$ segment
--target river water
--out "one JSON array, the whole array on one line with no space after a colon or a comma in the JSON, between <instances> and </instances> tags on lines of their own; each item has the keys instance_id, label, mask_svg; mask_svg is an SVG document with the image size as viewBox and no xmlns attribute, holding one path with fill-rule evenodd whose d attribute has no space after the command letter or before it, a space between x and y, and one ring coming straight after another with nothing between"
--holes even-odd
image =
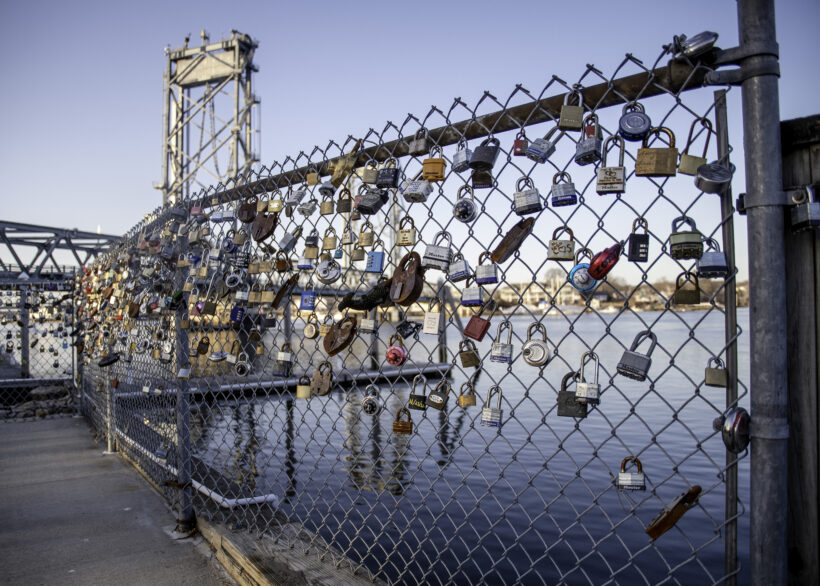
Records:
<instances>
[{"instance_id":1,"label":"river water","mask_svg":"<svg viewBox=\"0 0 820 586\"><path fill-rule=\"evenodd\" d=\"M707 359L724 347L724 316L716 309L709 311L571 315L541 318L559 353L540 371L521 360L520 347L531 318L512 317L516 360L510 365L491 362L488 355L498 318L478 350L487 357L476 383L478 406L462 409L452 395L445 411L412 411L414 434L394 436L391 425L397 410L408 402L409 380L380 386L381 413L374 418L361 412L362 387L337 391L304 402L288 394L201 406L196 454L234 479L252 482L257 492L275 492L283 498L282 511L388 581L407 583L451 583L602 584L608 581L625 584L697 584L717 582L723 574L724 447L711 422L724 408L725 390L702 385ZM601 403L582 421L557 416L556 395L562 376L577 365L588 345L600 356ZM658 340L648 382L635 382L616 374L616 363L637 332L650 325ZM702 486L700 501L673 529L653 543L643 529L673 499L694 484ZM739 553L742 567L740 583L748 582L748 457L739 463ZM621 492L613 485L622 459L630 454L641 458L647 491ZM503 426L498 429L479 425L486 391L495 383L503 390ZM738 344L741 405L748 407L749 337L741 333ZM435 336L419 335L421 343L410 349L411 361L435 357ZM453 369L453 395L468 376L459 368ZM451 356L458 353L458 332L453 328L447 340ZM748 309L737 312L741 331L748 332ZM382 325L381 339L387 341L390 326ZM361 357L363 344L353 350Z\"/></svg>"}]
</instances>

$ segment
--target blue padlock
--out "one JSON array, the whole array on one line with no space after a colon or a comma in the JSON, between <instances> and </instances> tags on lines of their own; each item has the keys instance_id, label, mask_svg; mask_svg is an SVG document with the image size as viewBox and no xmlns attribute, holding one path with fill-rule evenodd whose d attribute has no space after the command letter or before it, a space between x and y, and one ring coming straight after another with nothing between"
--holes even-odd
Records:
<instances>
[{"instance_id":1,"label":"blue padlock","mask_svg":"<svg viewBox=\"0 0 820 586\"><path fill-rule=\"evenodd\" d=\"M317 296L315 290L306 290L301 293L300 306L300 310L314 310L316 305L316 298Z\"/></svg>"},{"instance_id":2,"label":"blue padlock","mask_svg":"<svg viewBox=\"0 0 820 586\"><path fill-rule=\"evenodd\" d=\"M339 248L334 251L333 258L336 259L342 259L343 257L343 248Z\"/></svg>"},{"instance_id":3,"label":"blue padlock","mask_svg":"<svg viewBox=\"0 0 820 586\"><path fill-rule=\"evenodd\" d=\"M245 315L246 311L245 307L241 305L235 305L232 309L230 313L230 321L233 323L241 323Z\"/></svg>"},{"instance_id":4,"label":"blue padlock","mask_svg":"<svg viewBox=\"0 0 820 586\"><path fill-rule=\"evenodd\" d=\"M550 193L552 206L557 207L577 204L577 192L574 184L569 174L565 172L559 172L554 175L552 188ZM559 183L559 179L565 179Z\"/></svg>"},{"instance_id":5,"label":"blue padlock","mask_svg":"<svg viewBox=\"0 0 820 586\"><path fill-rule=\"evenodd\" d=\"M365 272L378 273L383 273L384 257L385 253L382 251L369 251L367 254Z\"/></svg>"},{"instance_id":6,"label":"blue padlock","mask_svg":"<svg viewBox=\"0 0 820 586\"><path fill-rule=\"evenodd\" d=\"M592 254L588 248L582 248L576 252L575 257L576 264L569 273L567 279L570 284L578 290L583 292L588 291L596 287L598 283L588 272L590 264L586 262L581 262L581 257L585 255L590 258Z\"/></svg>"}]
</instances>

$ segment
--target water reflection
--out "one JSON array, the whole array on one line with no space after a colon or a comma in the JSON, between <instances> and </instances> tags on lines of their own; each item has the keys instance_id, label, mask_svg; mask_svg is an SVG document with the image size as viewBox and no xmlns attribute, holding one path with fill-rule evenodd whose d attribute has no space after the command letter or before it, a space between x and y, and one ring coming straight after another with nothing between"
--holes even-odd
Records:
<instances>
[{"instance_id":1,"label":"water reflection","mask_svg":"<svg viewBox=\"0 0 820 586\"><path fill-rule=\"evenodd\" d=\"M253 405L235 405L233 409L234 423L233 427L234 435L234 465L236 482L241 486L247 485L253 492L256 488L256 478L259 474L256 465L256 457L259 450L259 439L257 435L257 423L254 413Z\"/></svg>"}]
</instances>

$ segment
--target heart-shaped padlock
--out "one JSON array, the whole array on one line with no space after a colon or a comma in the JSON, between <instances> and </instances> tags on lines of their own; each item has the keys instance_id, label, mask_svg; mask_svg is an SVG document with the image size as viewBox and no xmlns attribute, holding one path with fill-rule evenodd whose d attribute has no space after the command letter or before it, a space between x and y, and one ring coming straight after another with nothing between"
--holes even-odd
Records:
<instances>
[{"instance_id":1,"label":"heart-shaped padlock","mask_svg":"<svg viewBox=\"0 0 820 586\"><path fill-rule=\"evenodd\" d=\"M329 357L337 354L349 346L352 342L356 335L357 327L357 318L352 316L347 316L338 323L331 326L330 330L324 338L323 343L324 348Z\"/></svg>"}]
</instances>

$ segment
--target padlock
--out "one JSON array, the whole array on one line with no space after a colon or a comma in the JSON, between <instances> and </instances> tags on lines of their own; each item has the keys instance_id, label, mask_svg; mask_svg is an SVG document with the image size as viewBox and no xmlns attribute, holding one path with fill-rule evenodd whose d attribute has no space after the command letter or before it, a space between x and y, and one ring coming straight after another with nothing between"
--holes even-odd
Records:
<instances>
[{"instance_id":1,"label":"padlock","mask_svg":"<svg viewBox=\"0 0 820 586\"><path fill-rule=\"evenodd\" d=\"M258 197L254 195L250 195L244 199L242 203L238 206L237 217L242 223L249 224L254 220L257 214L257 209ZM193 208L192 213L193 215Z\"/></svg>"},{"instance_id":2,"label":"padlock","mask_svg":"<svg viewBox=\"0 0 820 586\"><path fill-rule=\"evenodd\" d=\"M720 194L724 192L730 186L735 168L733 164L724 165L717 161L699 165L694 182L696 188L705 193Z\"/></svg>"},{"instance_id":3,"label":"padlock","mask_svg":"<svg viewBox=\"0 0 820 586\"><path fill-rule=\"evenodd\" d=\"M696 225L693 219L683 215L673 220L672 225L672 232L669 239L670 245L670 255L676 259L699 259L703 254L703 236L697 229ZM688 231L680 231L679 227L685 223L692 229Z\"/></svg>"},{"instance_id":4,"label":"padlock","mask_svg":"<svg viewBox=\"0 0 820 586\"><path fill-rule=\"evenodd\" d=\"M516 134L513 143L513 156L526 156L526 150L529 145L529 141L523 128Z\"/></svg>"},{"instance_id":5,"label":"padlock","mask_svg":"<svg viewBox=\"0 0 820 586\"><path fill-rule=\"evenodd\" d=\"M362 318L359 322L359 333L373 333L378 332L378 320L374 319L366 318Z\"/></svg>"},{"instance_id":6,"label":"padlock","mask_svg":"<svg viewBox=\"0 0 820 586\"><path fill-rule=\"evenodd\" d=\"M429 149L428 131L422 127L416 133L413 139L408 142L408 154L412 156L426 154Z\"/></svg>"},{"instance_id":7,"label":"padlock","mask_svg":"<svg viewBox=\"0 0 820 586\"><path fill-rule=\"evenodd\" d=\"M522 216L539 212L543 209L543 202L540 194L530 177L525 176L518 179L512 207L516 214Z\"/></svg>"},{"instance_id":8,"label":"padlock","mask_svg":"<svg viewBox=\"0 0 820 586\"><path fill-rule=\"evenodd\" d=\"M316 276L319 281L324 284L331 284L338 280L341 276L342 270L340 264L335 259L329 258L325 258L318 263L316 269Z\"/></svg>"},{"instance_id":9,"label":"padlock","mask_svg":"<svg viewBox=\"0 0 820 586\"><path fill-rule=\"evenodd\" d=\"M421 203L426 202L433 189L429 181L425 179L419 179L418 175L411 180L403 182L401 186L400 191L406 201L410 203L416 202Z\"/></svg>"},{"instance_id":10,"label":"padlock","mask_svg":"<svg viewBox=\"0 0 820 586\"><path fill-rule=\"evenodd\" d=\"M313 311L306 320L305 326L303 331L303 335L308 339L315 339L319 334L319 328L320 328L317 315Z\"/></svg>"},{"instance_id":11,"label":"padlock","mask_svg":"<svg viewBox=\"0 0 820 586\"><path fill-rule=\"evenodd\" d=\"M475 202L473 189L469 186L465 184L460 187L457 193L457 199L453 206L453 217L458 220L465 223L473 221L476 217L478 213L478 207ZM466 191L467 195L461 195Z\"/></svg>"},{"instance_id":12,"label":"padlock","mask_svg":"<svg viewBox=\"0 0 820 586\"><path fill-rule=\"evenodd\" d=\"M302 226L298 226L293 233L286 233L283 237L278 243L279 247L283 252L288 253L294 249L297 242L302 233Z\"/></svg>"},{"instance_id":13,"label":"padlock","mask_svg":"<svg viewBox=\"0 0 820 586\"><path fill-rule=\"evenodd\" d=\"M407 408L400 408L393 423L393 434L403 434L408 435L413 433L413 425L410 412ZM406 414L406 420L401 419Z\"/></svg>"},{"instance_id":14,"label":"padlock","mask_svg":"<svg viewBox=\"0 0 820 586\"><path fill-rule=\"evenodd\" d=\"M705 238L706 248L697 263L697 273L699 277L708 278L723 278L729 274L729 268L725 254L721 251L719 245L715 239L711 238Z\"/></svg>"},{"instance_id":15,"label":"padlock","mask_svg":"<svg viewBox=\"0 0 820 586\"><path fill-rule=\"evenodd\" d=\"M336 205L336 209L338 213L347 213L351 212L352 208L352 197L350 192L347 188L343 188L340 193L338 201Z\"/></svg>"},{"instance_id":16,"label":"padlock","mask_svg":"<svg viewBox=\"0 0 820 586\"><path fill-rule=\"evenodd\" d=\"M235 305L231 310L229 319L231 323L236 324L237 326L241 324L245 316L246 312L246 308L241 305Z\"/></svg>"},{"instance_id":17,"label":"padlock","mask_svg":"<svg viewBox=\"0 0 820 586\"><path fill-rule=\"evenodd\" d=\"M583 127L583 117L584 113L583 104L583 96L579 88L574 87L573 90L567 93L560 111L560 115L558 123L558 127L563 130L581 130ZM577 97L577 104L570 104Z\"/></svg>"},{"instance_id":18,"label":"padlock","mask_svg":"<svg viewBox=\"0 0 820 586\"><path fill-rule=\"evenodd\" d=\"M640 461L637 457L625 457L622 462L617 480L617 488L620 490L646 490L645 476L642 470L642 465ZM626 472L626 466L631 460L637 468L637 472Z\"/></svg>"},{"instance_id":19,"label":"padlock","mask_svg":"<svg viewBox=\"0 0 820 586\"><path fill-rule=\"evenodd\" d=\"M452 170L459 173L466 171L470 168L469 164L472 157L472 152L468 147L466 139L463 137L458 141L457 149L453 156L452 163Z\"/></svg>"},{"instance_id":20,"label":"padlock","mask_svg":"<svg viewBox=\"0 0 820 586\"><path fill-rule=\"evenodd\" d=\"M646 114L642 104L635 101L626 103L622 110L622 115L619 121L619 134L624 140L633 141L642 141L652 129L650 117Z\"/></svg>"},{"instance_id":21,"label":"padlock","mask_svg":"<svg viewBox=\"0 0 820 586\"><path fill-rule=\"evenodd\" d=\"M179 324L180 329L186 330L190 328L190 320L188 312L184 312L180 318L180 320Z\"/></svg>"},{"instance_id":22,"label":"padlock","mask_svg":"<svg viewBox=\"0 0 820 586\"><path fill-rule=\"evenodd\" d=\"M697 118L691 124L685 148L680 157L678 168L679 173L695 176L699 167L707 163L707 153L710 140L713 129L711 121L705 117ZM694 156L689 154L689 149L691 148L694 138L693 136L695 128L698 123L702 125L706 133L706 138L701 157Z\"/></svg>"},{"instance_id":23,"label":"padlock","mask_svg":"<svg viewBox=\"0 0 820 586\"><path fill-rule=\"evenodd\" d=\"M361 261L365 259L366 253L364 249L359 244L355 244L353 249L351 253L351 260L356 262Z\"/></svg>"},{"instance_id":24,"label":"padlock","mask_svg":"<svg viewBox=\"0 0 820 586\"><path fill-rule=\"evenodd\" d=\"M360 246L364 247L368 247L372 246L375 240L375 234L373 225L367 220L360 229L358 242Z\"/></svg>"},{"instance_id":25,"label":"padlock","mask_svg":"<svg viewBox=\"0 0 820 586\"><path fill-rule=\"evenodd\" d=\"M558 207L577 204L577 191L569 173L563 171L554 174L553 181L550 193L551 199L551 203L553 207ZM566 181L559 183L559 179Z\"/></svg>"},{"instance_id":26,"label":"padlock","mask_svg":"<svg viewBox=\"0 0 820 586\"><path fill-rule=\"evenodd\" d=\"M713 429L720 432L725 446L727 450L735 454L743 452L748 446L750 439L750 417L747 411L741 407L732 407L724 414L717 418L713 422Z\"/></svg>"},{"instance_id":27,"label":"padlock","mask_svg":"<svg viewBox=\"0 0 820 586\"><path fill-rule=\"evenodd\" d=\"M705 386L726 388L728 385L728 373L722 360L716 356L709 359L709 360L705 369Z\"/></svg>"},{"instance_id":28,"label":"padlock","mask_svg":"<svg viewBox=\"0 0 820 586\"><path fill-rule=\"evenodd\" d=\"M288 377L291 373L293 365L293 357L291 343L285 342L277 353L276 359L274 363L272 374L276 376L281 376Z\"/></svg>"},{"instance_id":29,"label":"padlock","mask_svg":"<svg viewBox=\"0 0 820 586\"><path fill-rule=\"evenodd\" d=\"M590 261L587 271L592 278L598 280L602 280L612 270L619 259L623 248L623 244L619 242L594 255Z\"/></svg>"},{"instance_id":30,"label":"padlock","mask_svg":"<svg viewBox=\"0 0 820 586\"><path fill-rule=\"evenodd\" d=\"M482 306L485 301L484 290L479 286L470 287L470 279L468 278L465 284L466 286L462 292L461 300L461 304L468 307L477 306Z\"/></svg>"},{"instance_id":31,"label":"padlock","mask_svg":"<svg viewBox=\"0 0 820 586\"><path fill-rule=\"evenodd\" d=\"M333 198L333 194L329 194L331 195L324 196L322 201L320 204L320 215L330 215L334 214L335 208L335 203Z\"/></svg>"},{"instance_id":32,"label":"padlock","mask_svg":"<svg viewBox=\"0 0 820 586\"><path fill-rule=\"evenodd\" d=\"M422 258L422 267L426 269L432 268L443 271L447 270L452 258L452 239L449 233L445 231L440 231L434 236L433 243L427 245L425 252Z\"/></svg>"},{"instance_id":33,"label":"padlock","mask_svg":"<svg viewBox=\"0 0 820 586\"><path fill-rule=\"evenodd\" d=\"M388 191L385 189L376 187L378 188L369 188L360 199L356 208L362 215L372 215L378 212L389 200Z\"/></svg>"},{"instance_id":34,"label":"padlock","mask_svg":"<svg viewBox=\"0 0 820 586\"><path fill-rule=\"evenodd\" d=\"M398 187L401 173L397 161L394 157L389 157L383 164L378 173L378 177L376 183L377 187L384 189Z\"/></svg>"},{"instance_id":35,"label":"padlock","mask_svg":"<svg viewBox=\"0 0 820 586\"><path fill-rule=\"evenodd\" d=\"M527 364L540 367L546 364L549 360L550 356L547 341L547 335L545 326L539 322L534 322L527 328L527 337L526 341L522 346L522 355ZM538 331L543 335L541 340L532 338L533 331Z\"/></svg>"},{"instance_id":36,"label":"padlock","mask_svg":"<svg viewBox=\"0 0 820 586\"><path fill-rule=\"evenodd\" d=\"M362 410L365 414L373 416L379 413L381 409L381 405L378 399L379 395L378 387L372 384L366 387L365 391L365 395L362 400L361 405Z\"/></svg>"},{"instance_id":37,"label":"padlock","mask_svg":"<svg viewBox=\"0 0 820 586\"><path fill-rule=\"evenodd\" d=\"M275 189L271 195L271 197L268 202L267 211L270 213L281 213L284 208L284 202L281 193L278 189Z\"/></svg>"},{"instance_id":38,"label":"padlock","mask_svg":"<svg viewBox=\"0 0 820 586\"><path fill-rule=\"evenodd\" d=\"M310 378L303 374L299 379L296 388L296 399L310 399L311 395L311 391Z\"/></svg>"},{"instance_id":39,"label":"padlock","mask_svg":"<svg viewBox=\"0 0 820 586\"><path fill-rule=\"evenodd\" d=\"M575 265L570 271L567 278L571 285L580 291L589 291L597 286L598 281L589 275L588 271L590 264L585 262L581 262L582 256L591 257L592 253L588 248L580 248L575 255Z\"/></svg>"},{"instance_id":40,"label":"padlock","mask_svg":"<svg viewBox=\"0 0 820 586\"><path fill-rule=\"evenodd\" d=\"M320 184L320 176L318 172L314 166L310 166L305 176L305 181L308 186L312 186Z\"/></svg>"},{"instance_id":41,"label":"padlock","mask_svg":"<svg viewBox=\"0 0 820 586\"><path fill-rule=\"evenodd\" d=\"M385 354L385 358L388 363L393 366L399 366L406 361L408 354L403 344L401 336L397 334L393 334L389 339L388 343L388 347Z\"/></svg>"},{"instance_id":42,"label":"padlock","mask_svg":"<svg viewBox=\"0 0 820 586\"><path fill-rule=\"evenodd\" d=\"M357 243L357 236L348 223L343 231L341 239L341 245L345 246Z\"/></svg>"},{"instance_id":43,"label":"padlock","mask_svg":"<svg viewBox=\"0 0 820 586\"><path fill-rule=\"evenodd\" d=\"M634 339L629 349L624 352L617 366L617 372L629 378L639 381L644 381L651 365L651 355L657 344L657 339L654 333L649 330L645 330L638 333ZM637 353L637 348L645 339L649 339L651 344L646 354Z\"/></svg>"},{"instance_id":44,"label":"padlock","mask_svg":"<svg viewBox=\"0 0 820 586\"><path fill-rule=\"evenodd\" d=\"M488 171L492 169L497 159L500 148L500 141L491 134L475 149L470 160L469 165L473 170Z\"/></svg>"},{"instance_id":45,"label":"padlock","mask_svg":"<svg viewBox=\"0 0 820 586\"><path fill-rule=\"evenodd\" d=\"M471 176L471 187L473 190L478 189L489 189L493 187L495 183L491 170L477 169L473 169Z\"/></svg>"},{"instance_id":46,"label":"padlock","mask_svg":"<svg viewBox=\"0 0 820 586\"><path fill-rule=\"evenodd\" d=\"M478 261L479 263L475 270L475 283L481 285L498 283L498 265L492 262L490 251L485 251L480 254ZM484 264L484 260L490 260L489 264Z\"/></svg>"},{"instance_id":47,"label":"padlock","mask_svg":"<svg viewBox=\"0 0 820 586\"><path fill-rule=\"evenodd\" d=\"M574 260L575 250L575 243L573 231L568 226L564 225L558 227L553 233L552 238L549 242L548 255L548 260L564 261L569 260ZM569 235L569 240L558 238L563 232Z\"/></svg>"},{"instance_id":48,"label":"padlock","mask_svg":"<svg viewBox=\"0 0 820 586\"><path fill-rule=\"evenodd\" d=\"M426 405L438 410L443 410L446 406L447 401L451 387L450 383L446 379L442 378L432 392L427 396Z\"/></svg>"},{"instance_id":49,"label":"padlock","mask_svg":"<svg viewBox=\"0 0 820 586\"><path fill-rule=\"evenodd\" d=\"M297 265L297 269L302 270L308 270L308 271L313 269L313 264L312 259L304 255L298 258Z\"/></svg>"},{"instance_id":50,"label":"padlock","mask_svg":"<svg viewBox=\"0 0 820 586\"><path fill-rule=\"evenodd\" d=\"M308 217L314 213L318 207L318 202L316 198L311 197L310 199L301 203L296 207L297 211L303 215L303 216Z\"/></svg>"},{"instance_id":51,"label":"padlock","mask_svg":"<svg viewBox=\"0 0 820 586\"><path fill-rule=\"evenodd\" d=\"M463 257L462 253L455 253L453 256L447 270L449 280L456 282L464 280L472 276L472 270L467 261Z\"/></svg>"},{"instance_id":52,"label":"padlock","mask_svg":"<svg viewBox=\"0 0 820 586\"><path fill-rule=\"evenodd\" d=\"M446 164L446 160L443 158L441 149L438 145L434 145L430 150L430 158L425 159L423 163L422 178L431 182L437 182L445 180ZM439 155L436 157L433 155L435 154Z\"/></svg>"},{"instance_id":53,"label":"padlock","mask_svg":"<svg viewBox=\"0 0 820 586\"><path fill-rule=\"evenodd\" d=\"M497 330L496 341L492 344L490 361L505 363L511 363L513 350L512 339L512 326L508 320L504 320L499 325ZM507 328L507 335L506 342L501 342L502 330Z\"/></svg>"},{"instance_id":54,"label":"padlock","mask_svg":"<svg viewBox=\"0 0 820 586\"><path fill-rule=\"evenodd\" d=\"M795 196L792 196L792 200L796 205L793 206L790 213L791 231L798 232L811 229L818 229L820 226L820 203L817 199L814 187L811 185L807 185L803 187L806 194L805 199L795 201Z\"/></svg>"},{"instance_id":55,"label":"padlock","mask_svg":"<svg viewBox=\"0 0 820 586\"><path fill-rule=\"evenodd\" d=\"M459 406L464 408L477 405L476 400L475 390L472 384L468 381L463 383L460 388L460 393L458 399Z\"/></svg>"},{"instance_id":56,"label":"padlock","mask_svg":"<svg viewBox=\"0 0 820 586\"><path fill-rule=\"evenodd\" d=\"M564 134L563 130L555 140L551 140L552 135L560 129L557 126L550 129L548 133L542 138L538 138L531 142L526 148L524 152L526 157L538 163L545 163L548 158L555 152L557 143Z\"/></svg>"},{"instance_id":57,"label":"padlock","mask_svg":"<svg viewBox=\"0 0 820 586\"><path fill-rule=\"evenodd\" d=\"M311 381L311 393L320 396L324 396L328 394L332 387L332 377L333 371L332 364L327 361L322 361L314 372Z\"/></svg>"},{"instance_id":58,"label":"padlock","mask_svg":"<svg viewBox=\"0 0 820 586\"><path fill-rule=\"evenodd\" d=\"M206 355L210 346L210 341L207 336L203 336L196 344L196 353L199 355Z\"/></svg>"},{"instance_id":59,"label":"padlock","mask_svg":"<svg viewBox=\"0 0 820 586\"><path fill-rule=\"evenodd\" d=\"M638 217L633 222L632 231L628 239L628 253L627 257L630 262L646 262L648 259L649 237L648 230L648 222L644 217ZM636 232L639 227L643 227L645 233L641 234Z\"/></svg>"},{"instance_id":60,"label":"padlock","mask_svg":"<svg viewBox=\"0 0 820 586\"><path fill-rule=\"evenodd\" d=\"M374 244L372 250L367 252L366 261L365 272L382 274L384 268L385 251L381 250L376 250L376 247L383 246L383 242L379 239Z\"/></svg>"},{"instance_id":61,"label":"padlock","mask_svg":"<svg viewBox=\"0 0 820 586\"><path fill-rule=\"evenodd\" d=\"M182 379L189 379L191 374L191 364L185 364L179 368L177 374L177 378Z\"/></svg>"},{"instance_id":62,"label":"padlock","mask_svg":"<svg viewBox=\"0 0 820 586\"><path fill-rule=\"evenodd\" d=\"M318 231L314 229L310 235L306 239L306 243L303 255L305 258L313 260L318 258L319 254L318 239Z\"/></svg>"},{"instance_id":63,"label":"padlock","mask_svg":"<svg viewBox=\"0 0 820 586\"><path fill-rule=\"evenodd\" d=\"M676 280L676 288L671 299L671 303L677 305L695 305L700 303L701 299L701 292L697 275L689 271L685 271L678 276ZM685 288L686 283L691 283L694 287Z\"/></svg>"},{"instance_id":64,"label":"padlock","mask_svg":"<svg viewBox=\"0 0 820 586\"><path fill-rule=\"evenodd\" d=\"M330 225L325 231L322 242L322 250L332 250L338 247L338 238L334 227Z\"/></svg>"},{"instance_id":65,"label":"padlock","mask_svg":"<svg viewBox=\"0 0 820 586\"><path fill-rule=\"evenodd\" d=\"M251 283L245 283L244 285L238 288L235 293L235 301L240 302L248 302L250 299L251 287Z\"/></svg>"},{"instance_id":66,"label":"padlock","mask_svg":"<svg viewBox=\"0 0 820 586\"><path fill-rule=\"evenodd\" d=\"M676 176L677 166L678 152L675 146L675 137L671 130L664 127L652 128L643 141L642 146L638 151L635 167L635 176L660 177ZM650 135L664 133L669 137L669 147L665 148L648 148L648 142Z\"/></svg>"},{"instance_id":67,"label":"padlock","mask_svg":"<svg viewBox=\"0 0 820 586\"><path fill-rule=\"evenodd\" d=\"M417 337L417 332L421 329L422 325L421 323L405 319L396 326L396 332L404 339L412 337Z\"/></svg>"},{"instance_id":68,"label":"padlock","mask_svg":"<svg viewBox=\"0 0 820 586\"><path fill-rule=\"evenodd\" d=\"M603 155L601 167L597 170L596 192L600 195L614 193L624 193L625 189L624 145L623 139L618 136L610 136L604 141L602 149ZM619 146L619 159L618 166L607 167L607 154L610 142L613 142Z\"/></svg>"},{"instance_id":69,"label":"padlock","mask_svg":"<svg viewBox=\"0 0 820 586\"><path fill-rule=\"evenodd\" d=\"M279 273L284 273L288 272L292 268L290 260L285 252L281 250L277 252L273 265L273 268Z\"/></svg>"},{"instance_id":70,"label":"padlock","mask_svg":"<svg viewBox=\"0 0 820 586\"><path fill-rule=\"evenodd\" d=\"M479 367L481 363L475 344L470 339L462 339L459 345L459 356L462 366L466 368L469 367Z\"/></svg>"},{"instance_id":71,"label":"padlock","mask_svg":"<svg viewBox=\"0 0 820 586\"><path fill-rule=\"evenodd\" d=\"M597 115L591 112L584 120L583 137L576 145L576 151L574 159L576 164L581 165L586 165L596 163L602 159L603 141Z\"/></svg>"},{"instance_id":72,"label":"padlock","mask_svg":"<svg viewBox=\"0 0 820 586\"><path fill-rule=\"evenodd\" d=\"M579 378L576 384L576 400L581 403L593 404L594 405L600 403L600 387L598 380L599 363L597 354L591 351L587 351L582 355L581 364L579 371ZM588 356L593 362L593 378L592 382L588 382L585 378L584 367Z\"/></svg>"},{"instance_id":73,"label":"padlock","mask_svg":"<svg viewBox=\"0 0 820 586\"><path fill-rule=\"evenodd\" d=\"M438 296L430 299L427 310L424 317L422 332L426 334L438 335L440 333L442 302Z\"/></svg>"},{"instance_id":74,"label":"padlock","mask_svg":"<svg viewBox=\"0 0 820 586\"><path fill-rule=\"evenodd\" d=\"M310 289L306 289L301 293L299 310L315 311L317 295L316 290ZM309 283L307 287L312 287Z\"/></svg>"},{"instance_id":75,"label":"padlock","mask_svg":"<svg viewBox=\"0 0 820 586\"><path fill-rule=\"evenodd\" d=\"M307 189L297 189L294 191L292 187L288 187L288 190L285 195L284 202L287 205L291 206L295 206L299 204L307 194Z\"/></svg>"},{"instance_id":76,"label":"padlock","mask_svg":"<svg viewBox=\"0 0 820 586\"><path fill-rule=\"evenodd\" d=\"M488 391L487 397L482 411L481 422L481 426L501 427L502 423L503 411L501 408L502 394L501 388L497 385L493 385ZM496 407L490 407L491 401L494 394L497 396Z\"/></svg>"},{"instance_id":77,"label":"padlock","mask_svg":"<svg viewBox=\"0 0 820 586\"><path fill-rule=\"evenodd\" d=\"M377 162L371 158L366 162L364 167L361 168L360 175L362 182L366 184L376 184L378 179L378 171L379 171Z\"/></svg>"},{"instance_id":78,"label":"padlock","mask_svg":"<svg viewBox=\"0 0 820 586\"><path fill-rule=\"evenodd\" d=\"M225 359L227 363L231 364L235 364L238 360L241 348L239 340L234 340L231 345L230 350L227 354Z\"/></svg>"},{"instance_id":79,"label":"padlock","mask_svg":"<svg viewBox=\"0 0 820 586\"><path fill-rule=\"evenodd\" d=\"M426 410L427 406L426 383L426 378L420 374L414 377L408 399L408 405L409 409L420 410ZM420 393L417 388L418 381L421 381L421 388Z\"/></svg>"}]
</instances>

